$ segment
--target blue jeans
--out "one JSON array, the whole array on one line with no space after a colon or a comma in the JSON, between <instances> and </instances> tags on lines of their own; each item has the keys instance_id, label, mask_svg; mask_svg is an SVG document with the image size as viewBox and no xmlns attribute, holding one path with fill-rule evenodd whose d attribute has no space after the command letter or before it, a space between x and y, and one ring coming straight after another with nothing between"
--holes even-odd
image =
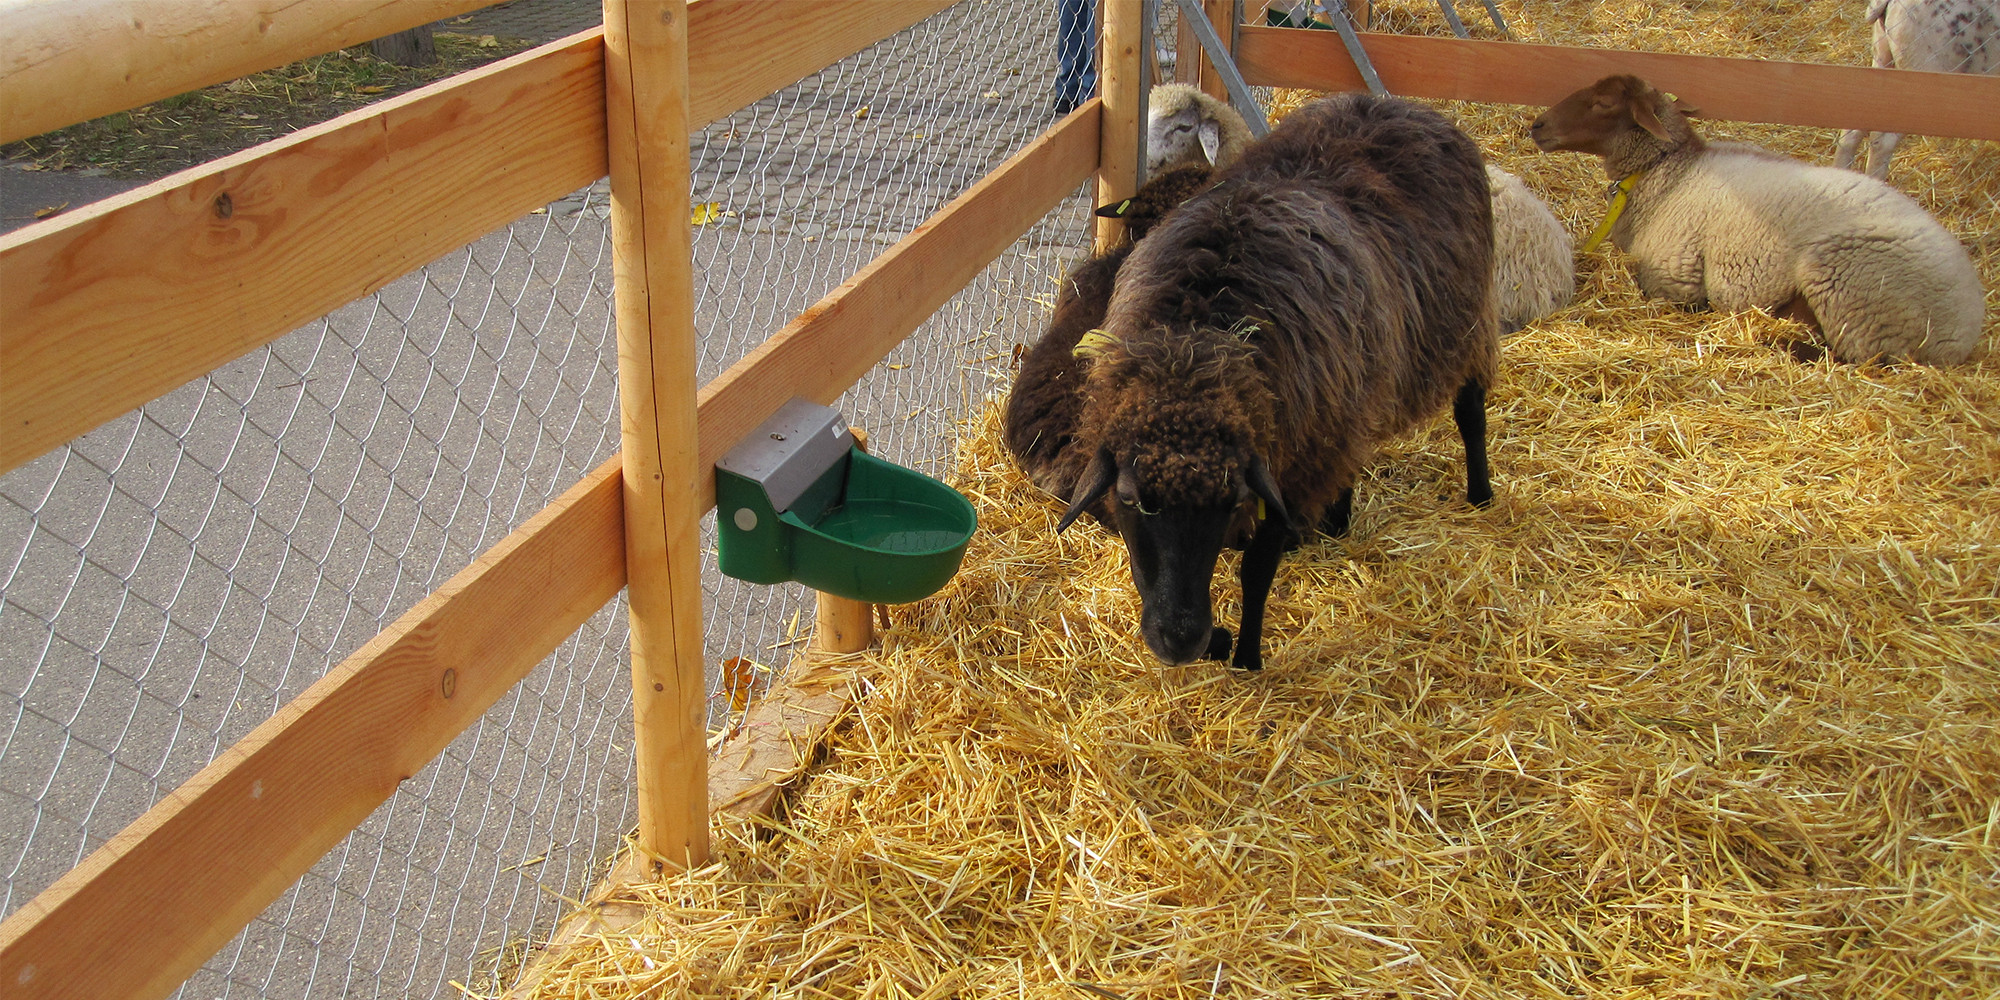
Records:
<instances>
[{"instance_id":1,"label":"blue jeans","mask_svg":"<svg viewBox=\"0 0 2000 1000\"><path fill-rule=\"evenodd\" d=\"M1073 107L1094 95L1097 87L1097 72L1093 61L1097 32L1094 0L1056 0L1058 17L1057 48L1058 67L1055 92L1056 101Z\"/></svg>"}]
</instances>

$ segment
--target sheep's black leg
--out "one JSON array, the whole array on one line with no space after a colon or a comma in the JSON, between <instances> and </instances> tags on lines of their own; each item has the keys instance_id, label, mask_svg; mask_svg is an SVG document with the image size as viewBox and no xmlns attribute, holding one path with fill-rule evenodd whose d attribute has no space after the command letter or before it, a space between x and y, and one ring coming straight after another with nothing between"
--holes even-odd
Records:
<instances>
[{"instance_id":1,"label":"sheep's black leg","mask_svg":"<svg viewBox=\"0 0 2000 1000\"><path fill-rule=\"evenodd\" d=\"M1466 454L1467 498L1473 505L1483 507L1490 503L1492 495L1486 445L1487 428L1485 407L1486 387L1474 378L1463 385L1454 402L1454 417L1463 442Z\"/></svg>"},{"instance_id":2,"label":"sheep's black leg","mask_svg":"<svg viewBox=\"0 0 2000 1000\"><path fill-rule=\"evenodd\" d=\"M1323 514L1320 524L1320 531L1332 538L1344 538L1349 532L1352 511L1354 488L1350 486L1342 492L1336 503Z\"/></svg>"},{"instance_id":3,"label":"sheep's black leg","mask_svg":"<svg viewBox=\"0 0 2000 1000\"><path fill-rule=\"evenodd\" d=\"M1229 659L1232 647L1232 635L1228 629L1220 626L1215 626L1212 630L1209 644L1204 654L1204 659L1219 661Z\"/></svg>"},{"instance_id":4,"label":"sheep's black leg","mask_svg":"<svg viewBox=\"0 0 2000 1000\"><path fill-rule=\"evenodd\" d=\"M1277 518L1260 521L1255 537L1241 562L1242 618L1232 664L1236 668L1247 670L1261 670L1261 629L1267 599L1290 529Z\"/></svg>"}]
</instances>

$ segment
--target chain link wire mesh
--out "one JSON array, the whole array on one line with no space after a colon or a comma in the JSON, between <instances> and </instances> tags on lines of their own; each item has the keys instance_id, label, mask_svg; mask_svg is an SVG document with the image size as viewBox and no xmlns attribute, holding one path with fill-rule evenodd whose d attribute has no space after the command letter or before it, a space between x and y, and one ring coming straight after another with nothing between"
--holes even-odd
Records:
<instances>
[{"instance_id":1,"label":"chain link wire mesh","mask_svg":"<svg viewBox=\"0 0 2000 1000\"><path fill-rule=\"evenodd\" d=\"M9 712L0 729L0 912L11 913L618 448L607 190L601 181L0 478L0 678ZM428 996L497 993L525 952L594 880L633 822L630 699L623 600L603 609L185 984L182 997ZM1055 3L969 0L703 130L693 141L700 380L720 373L1054 121ZM1008 250L837 404L882 457L938 474L949 468L957 425L1007 384L1013 348L1039 333L1061 275L1089 246L1088 190L1079 191ZM1866 65L1872 52L1862 3L1500 3L1456 7L1467 35L1525 41ZM725 734L744 708L717 682L724 659L746 658L766 685L811 632L812 595L799 586L755 587L717 576L710 556L704 591L712 732ZM1374 31L1455 34L1438 2L1382 0L1349 6ZM1161 79L1172 76L1177 5L1160 5Z\"/></svg>"},{"instance_id":2,"label":"chain link wire mesh","mask_svg":"<svg viewBox=\"0 0 2000 1000\"><path fill-rule=\"evenodd\" d=\"M8 719L0 724L0 899L10 914L618 449L607 186L600 181L0 478L0 644ZM623 600L603 609L184 985L181 997L435 996L497 991L535 940L593 883L633 822L630 697ZM1053 5L969 1L705 129L694 141L701 380L715 376L1050 125L1055 51ZM1008 348L1036 326L1066 262L1088 244L1087 201L1080 193L1002 256L839 404L882 456L936 473L948 465L956 421L1004 381ZM750 587L715 575L711 557L705 590L712 724L720 732L739 708L715 683L721 659L740 655L775 672L810 631L811 595L798 587Z\"/></svg>"}]
</instances>

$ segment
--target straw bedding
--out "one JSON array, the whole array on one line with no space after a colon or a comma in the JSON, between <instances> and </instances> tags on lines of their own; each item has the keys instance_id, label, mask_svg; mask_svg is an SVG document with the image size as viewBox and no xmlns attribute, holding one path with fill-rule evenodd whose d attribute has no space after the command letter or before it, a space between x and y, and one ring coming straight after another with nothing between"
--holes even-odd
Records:
<instances>
[{"instance_id":1,"label":"straw bedding","mask_svg":"<svg viewBox=\"0 0 2000 1000\"><path fill-rule=\"evenodd\" d=\"M1461 452L1448 418L1386 448L1360 485L1352 537L1315 543L1286 559L1273 592L1261 676L1210 663L1164 669L1145 652L1123 547L1092 524L1054 535L1060 504L1024 482L1000 446L996 408L970 417L955 482L977 503L982 526L957 580L933 600L898 610L894 632L865 668L867 695L786 817L760 833L729 833L708 870L620 890L647 914L632 928L579 940L560 954L537 996L1144 997L1991 997L2000 993L2000 362L1944 369L1798 364L1780 346L1793 328L1762 316L1686 313L1638 298L1624 256L1609 248L1580 261L1579 303L1508 340L1492 406L1495 505L1477 512L1462 503ZM2000 146L1912 138L1893 173L1972 248L1989 291L2000 287ZM1446 105L1497 162L1525 176L1579 235L1597 221L1604 182L1594 157L1538 155L1520 134L1533 109ZM1751 139L1824 163L1829 131L1708 123L1709 134ZM1219 616L1236 616L1233 555L1219 574Z\"/></svg>"}]
</instances>

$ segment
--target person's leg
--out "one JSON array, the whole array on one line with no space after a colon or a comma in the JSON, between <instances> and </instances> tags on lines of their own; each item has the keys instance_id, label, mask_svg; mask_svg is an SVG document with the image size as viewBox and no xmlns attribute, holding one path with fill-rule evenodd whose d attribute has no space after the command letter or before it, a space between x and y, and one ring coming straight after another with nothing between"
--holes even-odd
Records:
<instances>
[{"instance_id":1,"label":"person's leg","mask_svg":"<svg viewBox=\"0 0 2000 1000\"><path fill-rule=\"evenodd\" d=\"M1057 0L1058 25L1057 40L1058 69L1056 82L1054 105L1058 113L1067 113L1094 94L1097 84L1094 54L1097 33L1093 0Z\"/></svg>"}]
</instances>

